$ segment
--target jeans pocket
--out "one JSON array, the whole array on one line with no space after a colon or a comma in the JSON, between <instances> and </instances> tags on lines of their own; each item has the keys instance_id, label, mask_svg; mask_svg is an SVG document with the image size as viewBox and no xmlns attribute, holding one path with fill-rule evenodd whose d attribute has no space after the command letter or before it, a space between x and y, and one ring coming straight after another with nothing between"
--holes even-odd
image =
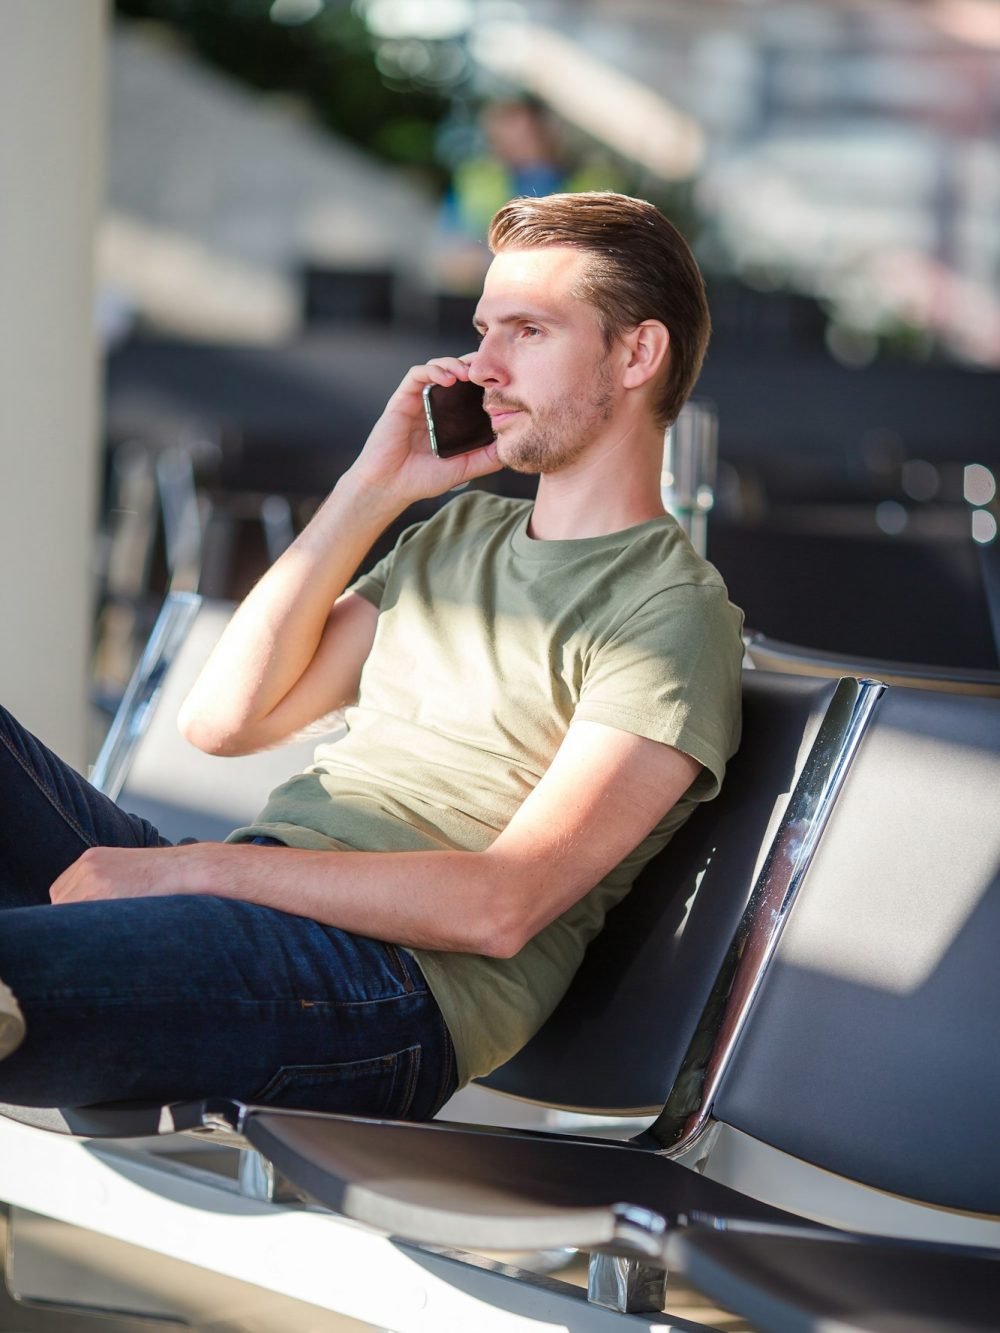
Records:
<instances>
[{"instance_id":1,"label":"jeans pocket","mask_svg":"<svg viewBox=\"0 0 1000 1333\"><path fill-rule=\"evenodd\" d=\"M282 1066L250 1101L254 1104L294 1109L398 1119L405 1119L412 1105L419 1077L421 1049L418 1044L390 1054L361 1060L335 1063Z\"/></svg>"}]
</instances>

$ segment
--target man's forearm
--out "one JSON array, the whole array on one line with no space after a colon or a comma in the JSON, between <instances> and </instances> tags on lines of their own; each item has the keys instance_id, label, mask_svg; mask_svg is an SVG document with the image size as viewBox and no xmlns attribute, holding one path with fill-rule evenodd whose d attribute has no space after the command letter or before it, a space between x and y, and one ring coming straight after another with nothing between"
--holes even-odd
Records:
<instances>
[{"instance_id":1,"label":"man's forearm","mask_svg":"<svg viewBox=\"0 0 1000 1333\"><path fill-rule=\"evenodd\" d=\"M210 892L284 910L356 933L416 948L492 954L505 952L508 942L502 900L486 854L461 851L393 852L330 852L253 847L224 847L222 856L205 858L202 885Z\"/></svg>"},{"instance_id":2,"label":"man's forearm","mask_svg":"<svg viewBox=\"0 0 1000 1333\"><path fill-rule=\"evenodd\" d=\"M55 904L99 899L194 894L233 898L303 916L359 934L417 948L508 956L523 945L523 918L515 877L505 876L487 852L327 852L285 848L205 843L155 849L91 848L52 885L52 899Z\"/></svg>"}]
</instances>

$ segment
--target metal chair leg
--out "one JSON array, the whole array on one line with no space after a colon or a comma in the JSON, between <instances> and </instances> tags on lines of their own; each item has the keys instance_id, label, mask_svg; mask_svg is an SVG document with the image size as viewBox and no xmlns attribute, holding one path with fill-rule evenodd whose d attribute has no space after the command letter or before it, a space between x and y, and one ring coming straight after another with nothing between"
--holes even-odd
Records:
<instances>
[{"instance_id":1,"label":"metal chair leg","mask_svg":"<svg viewBox=\"0 0 1000 1333\"><path fill-rule=\"evenodd\" d=\"M249 1198L276 1203L301 1202L302 1194L274 1168L273 1164L254 1149L240 1148L238 1181L240 1193Z\"/></svg>"},{"instance_id":2,"label":"metal chair leg","mask_svg":"<svg viewBox=\"0 0 1000 1333\"><path fill-rule=\"evenodd\" d=\"M663 1310L666 1297L667 1273L665 1269L636 1260L593 1252L590 1257L588 1276L588 1300L592 1303L620 1313L657 1313Z\"/></svg>"}]
</instances>

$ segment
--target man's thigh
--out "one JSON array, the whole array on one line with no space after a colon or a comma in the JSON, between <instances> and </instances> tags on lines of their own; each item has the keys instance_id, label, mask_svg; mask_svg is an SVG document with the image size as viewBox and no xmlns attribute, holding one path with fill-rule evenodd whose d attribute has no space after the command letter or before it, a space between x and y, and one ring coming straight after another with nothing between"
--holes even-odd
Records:
<instances>
[{"instance_id":1,"label":"man's thigh","mask_svg":"<svg viewBox=\"0 0 1000 1333\"><path fill-rule=\"evenodd\" d=\"M19 998L28 1026L24 1045L0 1065L0 1101L32 1105L80 1105L112 1100L174 1100L219 1095L272 1104L405 1118L430 1116L454 1085L453 1054L443 1020L418 967L405 951L271 909L219 898L179 896L12 908L0 916L0 974Z\"/></svg>"}]
</instances>

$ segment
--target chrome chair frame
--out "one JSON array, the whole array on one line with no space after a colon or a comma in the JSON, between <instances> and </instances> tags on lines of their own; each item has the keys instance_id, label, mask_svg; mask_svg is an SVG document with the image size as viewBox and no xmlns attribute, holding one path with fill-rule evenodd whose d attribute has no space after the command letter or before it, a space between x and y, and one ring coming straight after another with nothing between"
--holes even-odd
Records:
<instances>
[{"instance_id":1,"label":"chrome chair frame","mask_svg":"<svg viewBox=\"0 0 1000 1333\"><path fill-rule=\"evenodd\" d=\"M202 598L193 592L171 592L166 599L89 775L92 785L112 799L117 799L125 782L136 750L149 725L167 675L201 607Z\"/></svg>"}]
</instances>

